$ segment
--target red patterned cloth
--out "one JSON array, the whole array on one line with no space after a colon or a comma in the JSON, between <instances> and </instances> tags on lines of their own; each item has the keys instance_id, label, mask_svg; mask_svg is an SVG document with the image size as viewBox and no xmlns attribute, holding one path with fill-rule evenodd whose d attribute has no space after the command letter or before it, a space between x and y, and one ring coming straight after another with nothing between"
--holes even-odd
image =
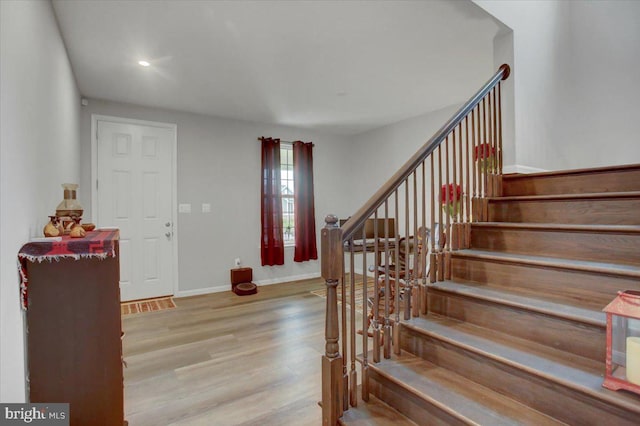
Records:
<instances>
[{"instance_id":1,"label":"red patterned cloth","mask_svg":"<svg viewBox=\"0 0 640 426\"><path fill-rule=\"evenodd\" d=\"M20 250L18 254L19 271L21 280L20 284L22 300L22 308L26 311L28 300L28 287L27 262L57 261L63 258L71 258L76 260L84 258L97 258L102 259L116 256L116 242L119 238L119 230L109 230L99 230L88 232L84 238L72 238L68 236L64 236L59 239L52 239L52 241L36 241L25 244Z\"/></svg>"}]
</instances>

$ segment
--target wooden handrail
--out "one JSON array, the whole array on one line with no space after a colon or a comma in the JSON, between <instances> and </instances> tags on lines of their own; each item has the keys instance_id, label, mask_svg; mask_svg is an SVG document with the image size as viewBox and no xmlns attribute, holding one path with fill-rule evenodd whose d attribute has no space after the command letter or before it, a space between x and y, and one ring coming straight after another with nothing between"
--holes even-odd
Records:
<instances>
[{"instance_id":1,"label":"wooden handrail","mask_svg":"<svg viewBox=\"0 0 640 426\"><path fill-rule=\"evenodd\" d=\"M467 115L483 99L485 95L497 85L499 81L504 80L510 75L510 66L504 63L498 70L473 97L455 113L449 121L439 129L401 168L357 211L342 225L342 237L343 243L351 238L358 229L362 227L366 219L370 217L381 205L404 181L443 141L446 137Z\"/></svg>"},{"instance_id":2,"label":"wooden handrail","mask_svg":"<svg viewBox=\"0 0 640 426\"><path fill-rule=\"evenodd\" d=\"M322 403L323 425L333 426L349 407L357 405L358 379L356 369L357 354L356 333L363 335L361 366L362 400L367 401L369 397L368 379L370 362L377 363L392 356L391 351L400 354L400 311L405 320L428 313L427 283L451 279L452 252L470 247L471 223L486 221L488 216L488 197L502 195L502 126L500 104L500 81L509 77L510 69L505 63L436 133L352 216L342 224L335 215L327 215L321 234L321 274L326 284L325 352L322 358ZM361 276L363 301L362 330L357 331L356 302L356 276ZM362 270L356 272L354 257L355 252L362 252ZM410 238L418 238L412 264ZM399 221L403 223L403 239L395 240L400 234ZM360 249L356 250L355 239L362 239ZM373 257L373 269L368 268L368 257ZM404 263L400 263L400 252L404 248ZM427 169L430 176L430 191L427 187ZM345 259L345 247L349 248L350 255ZM338 307L338 298L351 303L343 303ZM417 178L421 167L423 176ZM426 221L430 209L430 222ZM372 339L369 351L368 338ZM404 302L400 306L400 294Z\"/></svg>"}]
</instances>

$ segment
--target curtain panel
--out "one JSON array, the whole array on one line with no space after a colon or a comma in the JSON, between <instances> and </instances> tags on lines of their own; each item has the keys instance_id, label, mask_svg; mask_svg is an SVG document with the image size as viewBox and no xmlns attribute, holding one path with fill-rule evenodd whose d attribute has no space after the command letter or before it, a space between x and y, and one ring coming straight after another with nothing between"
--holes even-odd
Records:
<instances>
[{"instance_id":1,"label":"curtain panel","mask_svg":"<svg viewBox=\"0 0 640 426\"><path fill-rule=\"evenodd\" d=\"M280 139L265 138L261 138L262 146L262 168L261 187L262 191L261 216L261 257L262 265L284 265L284 249L282 221L281 186L280 143Z\"/></svg>"},{"instance_id":2,"label":"curtain panel","mask_svg":"<svg viewBox=\"0 0 640 426\"><path fill-rule=\"evenodd\" d=\"M300 141L295 141L293 145L294 181L295 241L294 262L301 262L319 258L317 254L316 239L314 199L313 170L313 144Z\"/></svg>"}]
</instances>

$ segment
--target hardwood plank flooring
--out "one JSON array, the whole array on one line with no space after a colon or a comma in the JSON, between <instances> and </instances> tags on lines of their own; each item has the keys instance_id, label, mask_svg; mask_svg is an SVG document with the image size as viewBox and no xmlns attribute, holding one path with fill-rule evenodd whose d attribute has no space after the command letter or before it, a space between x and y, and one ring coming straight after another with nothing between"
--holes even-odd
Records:
<instances>
[{"instance_id":1,"label":"hardwood plank flooring","mask_svg":"<svg viewBox=\"0 0 640 426\"><path fill-rule=\"evenodd\" d=\"M324 351L324 325L325 299L309 293L324 286L320 278L270 286L259 287L259 294L240 297L228 292L176 299L176 309L123 317L123 328L126 334L123 343L124 358L128 365L125 369L125 416L131 426L162 425L312 425L321 424L321 410L317 404L321 397L320 358Z\"/></svg>"}]
</instances>

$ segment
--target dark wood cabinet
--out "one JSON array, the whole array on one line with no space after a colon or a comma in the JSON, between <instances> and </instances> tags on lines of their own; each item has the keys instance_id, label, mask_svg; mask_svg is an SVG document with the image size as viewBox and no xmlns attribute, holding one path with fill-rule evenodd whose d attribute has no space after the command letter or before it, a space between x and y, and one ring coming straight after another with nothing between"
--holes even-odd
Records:
<instances>
[{"instance_id":1,"label":"dark wood cabinet","mask_svg":"<svg viewBox=\"0 0 640 426\"><path fill-rule=\"evenodd\" d=\"M26 315L29 391L30 402L64 402L70 404L70 425L122 425L124 420L122 354L118 248L117 231L111 231L110 236L100 236L94 233L89 233L86 253L73 248L71 256L57 256L54 252L51 259L21 258L21 265L27 281ZM96 253L95 247L109 242L108 253Z\"/></svg>"}]
</instances>

